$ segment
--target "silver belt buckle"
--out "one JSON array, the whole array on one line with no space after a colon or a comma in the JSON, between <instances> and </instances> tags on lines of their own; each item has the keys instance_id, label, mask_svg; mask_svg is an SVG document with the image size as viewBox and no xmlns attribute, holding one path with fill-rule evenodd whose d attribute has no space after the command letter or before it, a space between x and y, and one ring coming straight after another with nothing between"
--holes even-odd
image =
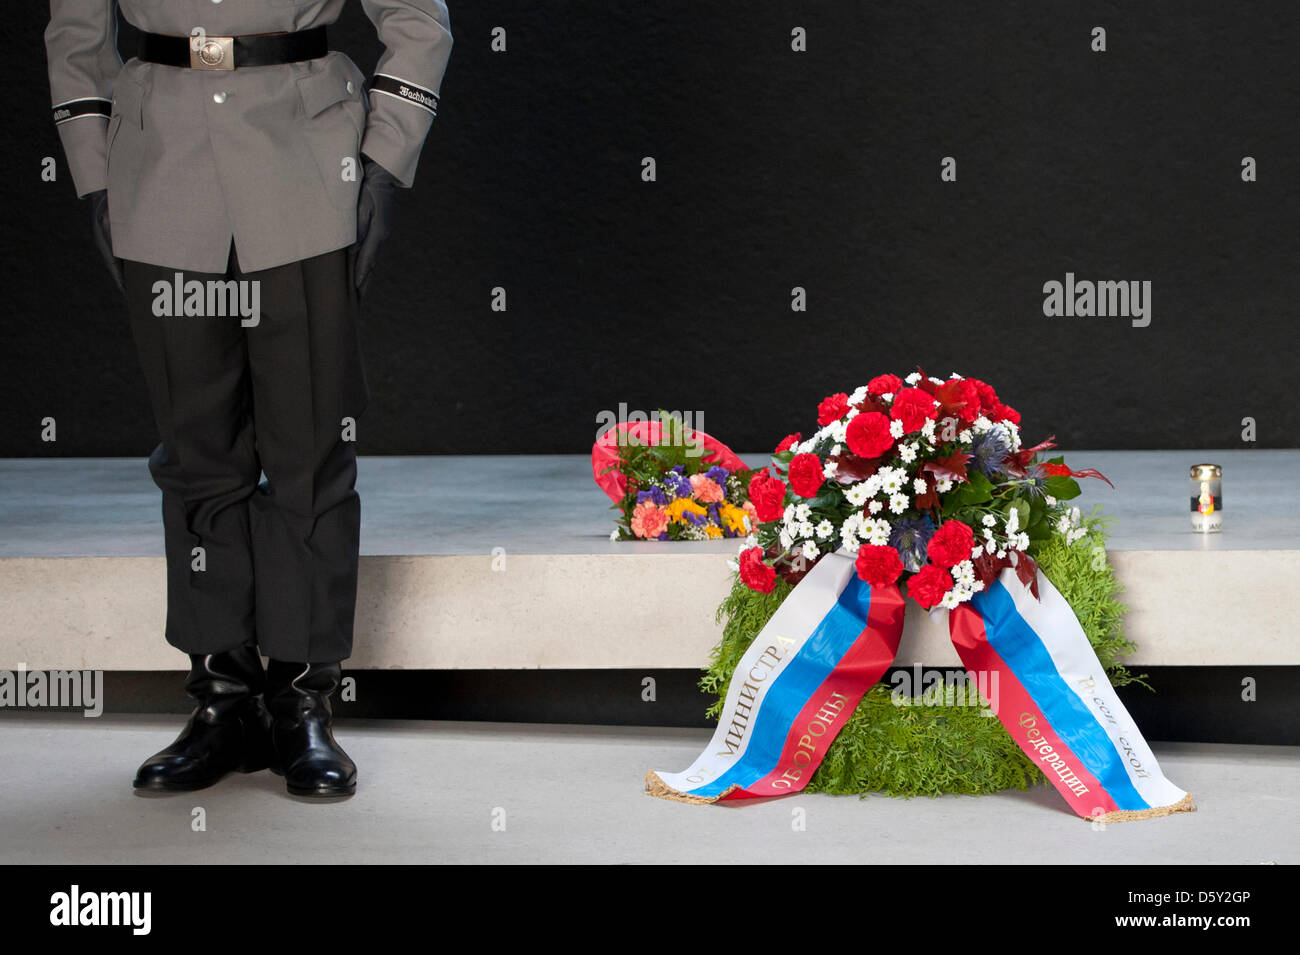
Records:
<instances>
[{"instance_id":1,"label":"silver belt buckle","mask_svg":"<svg viewBox=\"0 0 1300 955\"><path fill-rule=\"evenodd\" d=\"M190 39L190 68L201 70L235 70L233 45L234 37L228 36L197 36Z\"/></svg>"}]
</instances>

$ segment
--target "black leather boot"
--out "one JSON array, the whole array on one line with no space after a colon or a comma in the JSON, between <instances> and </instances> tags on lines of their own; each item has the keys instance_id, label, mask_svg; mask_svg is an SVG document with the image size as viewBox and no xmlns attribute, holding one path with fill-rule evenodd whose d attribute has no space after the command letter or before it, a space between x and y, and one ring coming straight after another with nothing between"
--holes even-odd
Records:
<instances>
[{"instance_id":1,"label":"black leather boot","mask_svg":"<svg viewBox=\"0 0 1300 955\"><path fill-rule=\"evenodd\" d=\"M170 792L191 791L209 787L231 771L250 773L268 767L271 755L269 717L260 697L266 676L256 647L246 645L230 652L204 655L190 654L192 667L185 684L187 693L199 703L175 742L140 765L133 786L136 790Z\"/></svg>"},{"instance_id":2,"label":"black leather boot","mask_svg":"<svg viewBox=\"0 0 1300 955\"><path fill-rule=\"evenodd\" d=\"M266 700L272 721L272 739L275 754L271 769L285 776L288 793L293 795L327 797L353 795L356 787L356 766L334 739L331 728L332 711L330 697L340 685L341 669L338 663L292 663L273 660L269 662Z\"/></svg>"}]
</instances>

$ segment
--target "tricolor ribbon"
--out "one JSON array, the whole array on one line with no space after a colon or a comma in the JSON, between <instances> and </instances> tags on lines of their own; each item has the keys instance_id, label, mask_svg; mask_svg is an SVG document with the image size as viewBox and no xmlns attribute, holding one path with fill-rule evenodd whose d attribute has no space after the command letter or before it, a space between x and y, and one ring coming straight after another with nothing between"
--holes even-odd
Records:
<instances>
[{"instance_id":1,"label":"tricolor ribbon","mask_svg":"<svg viewBox=\"0 0 1300 955\"><path fill-rule=\"evenodd\" d=\"M706 751L683 773L648 773L646 792L664 798L696 803L791 794L803 789L863 696L894 661L902 631L904 603L898 586L870 587L857 577L852 557L835 553L824 556L794 589L752 643L734 672L716 731ZM997 698L987 701L1012 736L1081 817L1115 822L1195 809L1190 796L1164 778L1153 754L1115 693L1069 604L1040 572L1036 600L1009 568L990 586L950 613L950 633L959 655L980 686L998 687Z\"/></svg>"}]
</instances>

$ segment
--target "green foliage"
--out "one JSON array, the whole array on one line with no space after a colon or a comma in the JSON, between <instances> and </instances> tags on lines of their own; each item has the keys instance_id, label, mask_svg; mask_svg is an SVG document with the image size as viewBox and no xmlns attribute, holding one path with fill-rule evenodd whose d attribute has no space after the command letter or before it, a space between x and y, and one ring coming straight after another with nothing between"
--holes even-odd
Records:
<instances>
[{"instance_id":1,"label":"green foliage","mask_svg":"<svg viewBox=\"0 0 1300 955\"><path fill-rule=\"evenodd\" d=\"M903 797L950 793L976 795L1012 788L1025 789L1045 780L1040 770L1020 750L997 718L986 716L978 706L898 706L891 700L890 687L882 683L870 689L829 749L806 791L864 795L871 792ZM1058 534L1043 542L1037 556L1040 568L1072 606L1114 686L1141 681L1117 661L1136 646L1123 635L1122 616L1126 609L1117 597L1123 590L1104 557L1104 520L1094 516L1085 521L1090 536L1069 547ZM793 588L779 578L771 595L752 591L737 578L717 612L724 631L699 685L718 698L707 714L715 719L720 712L732 674L751 642Z\"/></svg>"}]
</instances>

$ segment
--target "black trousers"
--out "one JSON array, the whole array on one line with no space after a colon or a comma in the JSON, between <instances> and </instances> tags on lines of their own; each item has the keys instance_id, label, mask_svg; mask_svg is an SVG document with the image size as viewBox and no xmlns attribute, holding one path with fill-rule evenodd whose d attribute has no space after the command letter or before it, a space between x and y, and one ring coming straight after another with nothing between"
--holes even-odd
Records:
<instances>
[{"instance_id":1,"label":"black trousers","mask_svg":"<svg viewBox=\"0 0 1300 955\"><path fill-rule=\"evenodd\" d=\"M184 272L138 262L125 263L126 291L133 332L161 440L149 459L150 472L161 491L167 568L166 641L187 653L218 653L255 641L268 658L298 662L338 662L351 654L358 565L360 502L356 492L355 426L369 399L358 339L358 305L349 250L344 249L272 269L244 274L234 249L224 275ZM240 289L245 309L256 302L257 316L231 315L229 289Z\"/></svg>"}]
</instances>

